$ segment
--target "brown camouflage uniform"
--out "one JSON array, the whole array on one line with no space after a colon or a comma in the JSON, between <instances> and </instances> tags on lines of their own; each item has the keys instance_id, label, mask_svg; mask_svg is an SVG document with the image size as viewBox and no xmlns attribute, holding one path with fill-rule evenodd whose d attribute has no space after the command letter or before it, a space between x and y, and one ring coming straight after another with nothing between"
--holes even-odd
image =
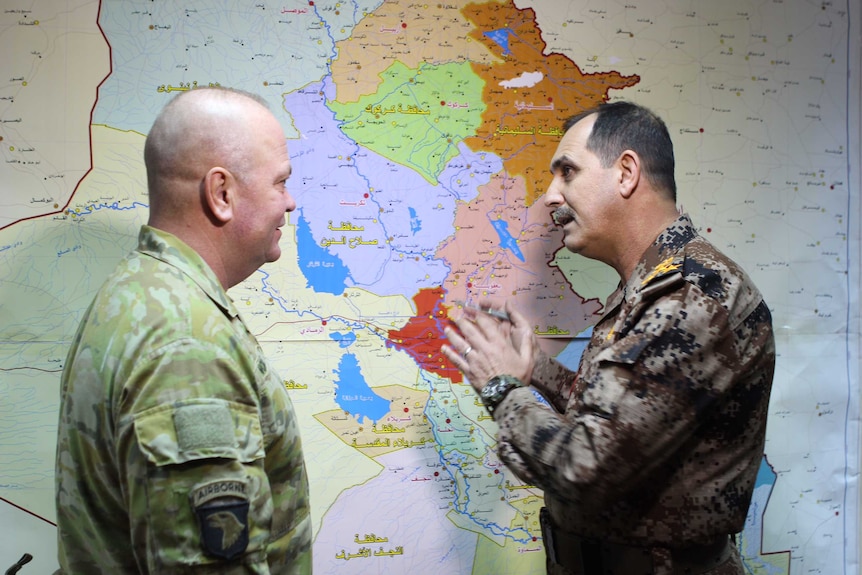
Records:
<instances>
[{"instance_id":1,"label":"brown camouflage uniform","mask_svg":"<svg viewBox=\"0 0 862 575\"><path fill-rule=\"evenodd\" d=\"M67 358L63 376L56 468L56 498L61 574L185 573L204 574L311 574L311 529L307 478L296 417L281 379L273 371L209 266L193 250L172 235L143 226L137 250L128 256L107 280L84 317Z\"/></svg>"},{"instance_id":2,"label":"brown camouflage uniform","mask_svg":"<svg viewBox=\"0 0 862 575\"><path fill-rule=\"evenodd\" d=\"M774 369L775 353L770 313L755 285L739 267L697 234L687 216L681 216L648 248L628 282L610 296L576 374L546 356L539 359L531 382L553 405L558 414L539 403L528 388L514 389L494 411L500 429L498 450L502 459L525 481L542 487L558 547L576 545L584 539L608 545L615 556L614 545L643 547L655 563L655 573L742 574L742 565L732 544L716 564L703 566L684 553L686 548L713 545L742 530L762 456L768 404ZM643 573L621 565L607 573ZM550 572L580 573L556 566Z\"/></svg>"}]
</instances>

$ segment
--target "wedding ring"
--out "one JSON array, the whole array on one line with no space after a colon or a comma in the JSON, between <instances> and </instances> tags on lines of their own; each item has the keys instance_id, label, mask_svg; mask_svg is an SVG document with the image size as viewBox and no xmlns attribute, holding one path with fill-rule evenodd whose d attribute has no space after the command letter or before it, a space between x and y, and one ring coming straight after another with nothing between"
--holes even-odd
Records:
<instances>
[{"instance_id":1,"label":"wedding ring","mask_svg":"<svg viewBox=\"0 0 862 575\"><path fill-rule=\"evenodd\" d=\"M462 357L466 359L467 355L473 350L472 346L469 346L468 344L468 346L464 351L462 354Z\"/></svg>"}]
</instances>

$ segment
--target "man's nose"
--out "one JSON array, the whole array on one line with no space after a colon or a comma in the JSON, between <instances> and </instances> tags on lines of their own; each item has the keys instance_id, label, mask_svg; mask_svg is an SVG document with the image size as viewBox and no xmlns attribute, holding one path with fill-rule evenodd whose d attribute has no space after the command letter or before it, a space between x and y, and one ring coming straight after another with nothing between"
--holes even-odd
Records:
<instances>
[{"instance_id":1,"label":"man's nose","mask_svg":"<svg viewBox=\"0 0 862 575\"><path fill-rule=\"evenodd\" d=\"M553 207L561 205L563 200L562 195L559 190L559 185L555 176L544 195L544 205L547 207Z\"/></svg>"},{"instance_id":2,"label":"man's nose","mask_svg":"<svg viewBox=\"0 0 862 575\"><path fill-rule=\"evenodd\" d=\"M290 193L285 190L285 212L291 212L295 210L297 206L296 201Z\"/></svg>"}]
</instances>

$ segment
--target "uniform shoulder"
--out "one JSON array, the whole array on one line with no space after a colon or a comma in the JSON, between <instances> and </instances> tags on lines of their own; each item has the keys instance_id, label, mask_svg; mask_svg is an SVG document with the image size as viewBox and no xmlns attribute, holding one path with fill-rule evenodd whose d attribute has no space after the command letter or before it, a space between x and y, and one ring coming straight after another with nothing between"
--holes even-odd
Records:
<instances>
[{"instance_id":1,"label":"uniform shoulder","mask_svg":"<svg viewBox=\"0 0 862 575\"><path fill-rule=\"evenodd\" d=\"M704 295L719 302L732 316L736 316L741 321L763 301L763 297L749 276L741 266L700 235L688 243L684 249L683 275L686 281L697 286Z\"/></svg>"},{"instance_id":2,"label":"uniform shoulder","mask_svg":"<svg viewBox=\"0 0 862 575\"><path fill-rule=\"evenodd\" d=\"M92 313L96 321L90 322L91 327L99 326L107 338L119 332L129 335L128 342L158 347L174 340L196 336L195 331L205 322L207 317L212 318L217 307L198 284L181 270L170 264L143 254L133 253L119 264L100 289L93 302Z\"/></svg>"}]
</instances>

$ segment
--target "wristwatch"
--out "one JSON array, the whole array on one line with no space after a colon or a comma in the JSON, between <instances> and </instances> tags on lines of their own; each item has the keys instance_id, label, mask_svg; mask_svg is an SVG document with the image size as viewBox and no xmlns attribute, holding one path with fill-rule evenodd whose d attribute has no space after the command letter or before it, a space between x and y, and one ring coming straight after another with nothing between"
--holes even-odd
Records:
<instances>
[{"instance_id":1,"label":"wristwatch","mask_svg":"<svg viewBox=\"0 0 862 575\"><path fill-rule=\"evenodd\" d=\"M517 377L509 375L499 375L490 379L480 392L480 396L488 411L492 414L496 408L508 394L514 389L525 386Z\"/></svg>"}]
</instances>

